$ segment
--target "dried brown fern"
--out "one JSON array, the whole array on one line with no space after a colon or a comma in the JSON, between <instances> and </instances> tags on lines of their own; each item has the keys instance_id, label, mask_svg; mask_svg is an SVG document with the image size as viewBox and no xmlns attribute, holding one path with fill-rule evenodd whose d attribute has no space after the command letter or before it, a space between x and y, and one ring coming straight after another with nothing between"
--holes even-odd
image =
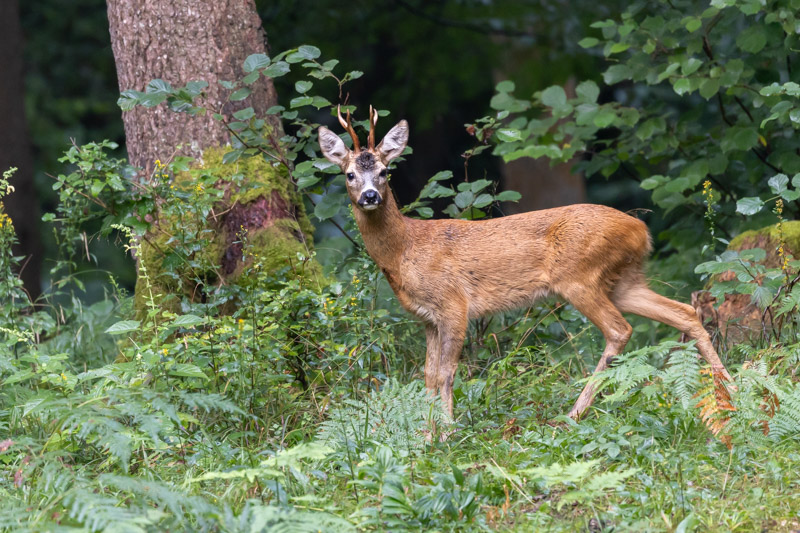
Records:
<instances>
[{"instance_id":1,"label":"dried brown fern","mask_svg":"<svg viewBox=\"0 0 800 533\"><path fill-rule=\"evenodd\" d=\"M703 387L693 396L698 400L696 407L700 409L700 418L710 431L724 444L730 449L732 445L732 440L730 435L723 433L730 420L729 412L737 410L732 403L730 393L725 384L728 380L719 372L715 372L710 369L701 369Z\"/></svg>"}]
</instances>

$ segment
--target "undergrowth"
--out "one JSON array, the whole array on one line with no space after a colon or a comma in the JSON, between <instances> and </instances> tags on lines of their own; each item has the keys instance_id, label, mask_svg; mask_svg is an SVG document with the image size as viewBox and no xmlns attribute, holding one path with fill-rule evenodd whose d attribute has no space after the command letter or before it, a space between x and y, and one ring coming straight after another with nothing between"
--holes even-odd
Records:
<instances>
[{"instance_id":1,"label":"undergrowth","mask_svg":"<svg viewBox=\"0 0 800 533\"><path fill-rule=\"evenodd\" d=\"M354 247L339 254L296 253L283 269L269 270L244 231L238 237L244 254L238 283L216 283L197 273L220 269L199 251L219 193L217 177L203 174L201 186L181 184L174 176L189 169L185 159L159 166L155 182L130 187L130 168L107 155L108 143L72 147L63 161L76 167L55 181L62 203L46 220L53 223L61 253L44 298L32 307L14 270L19 260L10 253L15 233L0 204L0 506L0 529L11 531L379 531L383 530L650 531L787 531L800 528L800 410L797 263L788 259L781 244L781 266L772 269L759 263L765 251L726 252L697 267L697 274L733 273L737 281L716 287L718 295L749 294L773 324L752 346L744 342L721 354L735 380L726 384L708 372L692 344L678 343L678 334L644 319L636 322L629 351L599 376L589 377L605 342L597 330L572 308L553 301L472 323L455 387L455 418L450 420L423 387L424 339L421 326L400 309L381 275L350 234ZM88 246L87 222L137 256L154 212L183 221L183 235L174 236L160 273L139 262L141 310L111 277L102 300L85 304L79 258ZM318 126L279 106L272 110L297 127L276 165L285 165L319 221L334 220L341 232L353 227L337 171L317 158L311 132ZM515 194L496 193L486 179L447 185L453 174L437 173L407 211L430 217L434 198L453 199L444 212L456 218L489 217L494 202L517 199ZM356 73L337 78L312 46L271 57L248 57L247 79L280 74L299 62L316 81L334 77L338 88ZM125 92L122 106L167 104L179 111L200 112L192 105L195 92L159 83L145 93ZM242 142L224 156L227 163L260 153L264 121L246 109L228 126ZM588 379L603 393L583 420L576 422L564 416ZM195 285L163 305L164 277ZM324 262L325 276L298 275L316 258ZM305 95L298 105L330 109L327 99ZM6 174L0 184L0 200L10 193ZM772 183L786 197L788 179ZM513 130L505 130L506 142L520 142ZM229 89L244 98L243 87L231 82ZM480 140L471 156L490 147ZM711 214L713 195L709 185L706 199Z\"/></svg>"}]
</instances>

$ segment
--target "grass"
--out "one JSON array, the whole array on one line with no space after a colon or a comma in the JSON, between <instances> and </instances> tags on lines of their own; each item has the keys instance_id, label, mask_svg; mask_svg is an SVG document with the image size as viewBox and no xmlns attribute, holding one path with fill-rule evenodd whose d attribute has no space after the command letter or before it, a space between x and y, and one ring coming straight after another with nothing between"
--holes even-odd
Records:
<instances>
[{"instance_id":1,"label":"grass","mask_svg":"<svg viewBox=\"0 0 800 533\"><path fill-rule=\"evenodd\" d=\"M114 340L103 331L127 316L130 301L102 302L82 311L81 317L48 341L7 342L1 361L0 424L0 526L10 530L84 529L247 531L415 530L592 531L790 531L800 527L800 445L796 426L777 439L764 434L759 420L729 420L732 449L708 431L695 406L709 378L700 378L700 364L691 349L673 342L629 353L604 377L605 394L579 423L565 417L599 351L599 334L572 310L552 303L473 325L456 386L456 418L449 421L422 387L423 341L420 327L394 307L370 261L362 258L349 268L346 280L322 289L305 287L298 280L266 283L249 296L262 303L231 317L172 316L155 310L147 323L117 333L116 353L104 359L81 343L65 340L93 331L95 348ZM747 358L763 362L790 410L799 346L777 346L747 353ZM763 395L746 368L738 373L734 401L757 410ZM667 362L676 349L690 355L672 356L689 368ZM744 355L727 363L738 370ZM642 339L654 333L638 326Z\"/></svg>"}]
</instances>

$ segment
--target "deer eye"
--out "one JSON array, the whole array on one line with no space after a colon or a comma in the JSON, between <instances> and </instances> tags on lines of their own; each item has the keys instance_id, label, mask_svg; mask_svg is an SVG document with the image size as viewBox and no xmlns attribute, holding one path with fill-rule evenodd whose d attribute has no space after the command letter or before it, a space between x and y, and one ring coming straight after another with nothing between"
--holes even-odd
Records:
<instances>
[{"instance_id":1,"label":"deer eye","mask_svg":"<svg viewBox=\"0 0 800 533\"><path fill-rule=\"evenodd\" d=\"M346 174L348 180L351 181L355 178L355 177L354 173L350 172Z\"/></svg>"},{"instance_id":2,"label":"deer eye","mask_svg":"<svg viewBox=\"0 0 800 533\"><path fill-rule=\"evenodd\" d=\"M386 177L387 175L387 171L388 170L384 169L380 171L379 175L382 177Z\"/></svg>"}]
</instances>

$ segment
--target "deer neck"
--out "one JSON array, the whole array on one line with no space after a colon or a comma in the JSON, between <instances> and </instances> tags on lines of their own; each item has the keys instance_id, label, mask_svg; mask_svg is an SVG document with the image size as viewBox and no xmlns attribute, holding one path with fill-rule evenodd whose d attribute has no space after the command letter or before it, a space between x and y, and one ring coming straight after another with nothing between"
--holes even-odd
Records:
<instances>
[{"instance_id":1,"label":"deer neck","mask_svg":"<svg viewBox=\"0 0 800 533\"><path fill-rule=\"evenodd\" d=\"M372 211L364 211L354 206L354 216L364 241L368 253L382 270L396 271L406 246L408 229L407 224L407 219L398 208L392 191L388 190L383 203L376 209Z\"/></svg>"}]
</instances>

